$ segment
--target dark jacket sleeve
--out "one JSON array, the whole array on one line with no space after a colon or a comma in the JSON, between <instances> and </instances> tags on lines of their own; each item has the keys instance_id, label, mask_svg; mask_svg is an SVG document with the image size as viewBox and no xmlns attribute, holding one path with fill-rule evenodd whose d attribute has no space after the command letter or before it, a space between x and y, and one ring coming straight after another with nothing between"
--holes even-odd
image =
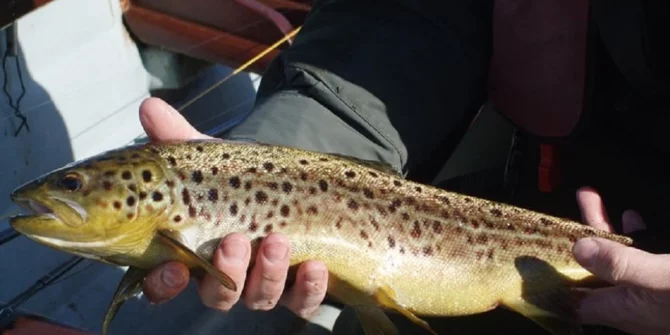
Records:
<instances>
[{"instance_id":1,"label":"dark jacket sleeve","mask_svg":"<svg viewBox=\"0 0 670 335\"><path fill-rule=\"evenodd\" d=\"M490 31L491 1L416 1L322 0L317 2L293 45L281 53L264 73L254 109L249 117L227 134L227 138L285 145L323 152L333 152L361 158L381 161L406 172L425 162L438 151L445 138L459 125L470 120L485 99L484 88L490 53Z\"/></svg>"}]
</instances>

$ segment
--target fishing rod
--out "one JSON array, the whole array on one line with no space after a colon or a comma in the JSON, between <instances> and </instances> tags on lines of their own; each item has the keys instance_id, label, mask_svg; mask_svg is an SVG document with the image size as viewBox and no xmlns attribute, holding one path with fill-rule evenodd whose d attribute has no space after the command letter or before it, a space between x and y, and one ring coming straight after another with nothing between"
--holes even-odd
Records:
<instances>
[{"instance_id":1,"label":"fishing rod","mask_svg":"<svg viewBox=\"0 0 670 335\"><path fill-rule=\"evenodd\" d=\"M74 256L62 263L37 280L35 283L28 288L11 299L8 304L0 308L0 329L2 329L10 323L15 312L20 306L40 291L48 286L60 278L85 259L78 256Z\"/></svg>"}]
</instances>

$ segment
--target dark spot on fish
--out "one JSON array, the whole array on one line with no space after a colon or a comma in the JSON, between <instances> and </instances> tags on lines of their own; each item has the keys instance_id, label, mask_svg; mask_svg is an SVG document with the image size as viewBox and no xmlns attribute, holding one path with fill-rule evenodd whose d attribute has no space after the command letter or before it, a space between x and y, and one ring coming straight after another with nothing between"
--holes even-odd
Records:
<instances>
[{"instance_id":1,"label":"dark spot on fish","mask_svg":"<svg viewBox=\"0 0 670 335\"><path fill-rule=\"evenodd\" d=\"M387 236L387 240L389 244L390 249L391 248L394 248L396 244L395 240L392 236L388 235L390 236Z\"/></svg>"},{"instance_id":2,"label":"dark spot on fish","mask_svg":"<svg viewBox=\"0 0 670 335\"><path fill-rule=\"evenodd\" d=\"M410 219L410 215L409 214L405 212L406 213L402 213L401 218L402 216L402 219L407 221L408 220Z\"/></svg>"},{"instance_id":3,"label":"dark spot on fish","mask_svg":"<svg viewBox=\"0 0 670 335\"><path fill-rule=\"evenodd\" d=\"M268 188L270 188L272 190L277 190L278 188L278 184L275 182L268 182L267 184Z\"/></svg>"},{"instance_id":4,"label":"dark spot on fish","mask_svg":"<svg viewBox=\"0 0 670 335\"><path fill-rule=\"evenodd\" d=\"M103 181L103 188L108 191L112 189L112 183L109 181Z\"/></svg>"},{"instance_id":5,"label":"dark spot on fish","mask_svg":"<svg viewBox=\"0 0 670 335\"><path fill-rule=\"evenodd\" d=\"M134 215L134 213L129 213L126 215L128 220L133 219Z\"/></svg>"},{"instance_id":6,"label":"dark spot on fish","mask_svg":"<svg viewBox=\"0 0 670 335\"><path fill-rule=\"evenodd\" d=\"M515 231L515 227L511 224L509 223L508 222L506 226L507 230L511 231Z\"/></svg>"},{"instance_id":7,"label":"dark spot on fish","mask_svg":"<svg viewBox=\"0 0 670 335\"><path fill-rule=\"evenodd\" d=\"M182 198L183 202L185 205L189 205L191 201L191 199L189 191L185 188L182 191Z\"/></svg>"},{"instance_id":8,"label":"dark spot on fish","mask_svg":"<svg viewBox=\"0 0 670 335\"><path fill-rule=\"evenodd\" d=\"M286 205L282 205L280 209L280 214L284 217L288 217L290 212L290 208Z\"/></svg>"},{"instance_id":9,"label":"dark spot on fish","mask_svg":"<svg viewBox=\"0 0 670 335\"><path fill-rule=\"evenodd\" d=\"M195 183L200 184L203 180L203 175L201 171L199 170L194 170L192 174L192 179Z\"/></svg>"},{"instance_id":10,"label":"dark spot on fish","mask_svg":"<svg viewBox=\"0 0 670 335\"><path fill-rule=\"evenodd\" d=\"M208 198L211 202L215 202L217 201L219 197L218 194L218 190L213 188L209 190L209 194Z\"/></svg>"},{"instance_id":11,"label":"dark spot on fish","mask_svg":"<svg viewBox=\"0 0 670 335\"><path fill-rule=\"evenodd\" d=\"M238 212L238 207L237 203L233 203L229 208L229 211L232 216L236 216Z\"/></svg>"},{"instance_id":12,"label":"dark spot on fish","mask_svg":"<svg viewBox=\"0 0 670 335\"><path fill-rule=\"evenodd\" d=\"M285 221L281 221L280 223L280 227L283 228L287 226L287 222Z\"/></svg>"},{"instance_id":13,"label":"dark spot on fish","mask_svg":"<svg viewBox=\"0 0 670 335\"><path fill-rule=\"evenodd\" d=\"M402 183L400 181L396 180L394 180L393 183L396 187L401 187L402 185Z\"/></svg>"},{"instance_id":14,"label":"dark spot on fish","mask_svg":"<svg viewBox=\"0 0 670 335\"><path fill-rule=\"evenodd\" d=\"M575 242L577 241L577 237L574 235L569 235L569 241L574 243Z\"/></svg>"},{"instance_id":15,"label":"dark spot on fish","mask_svg":"<svg viewBox=\"0 0 670 335\"><path fill-rule=\"evenodd\" d=\"M311 215L314 215L318 214L318 210L316 206L312 205L307 208L307 213Z\"/></svg>"},{"instance_id":16,"label":"dark spot on fish","mask_svg":"<svg viewBox=\"0 0 670 335\"><path fill-rule=\"evenodd\" d=\"M147 196L147 193L143 191L142 190L139 194L139 198L140 200L144 200Z\"/></svg>"},{"instance_id":17,"label":"dark spot on fish","mask_svg":"<svg viewBox=\"0 0 670 335\"><path fill-rule=\"evenodd\" d=\"M213 176L217 175L219 170L218 167L212 167L211 170L212 175L215 175Z\"/></svg>"},{"instance_id":18,"label":"dark spot on fish","mask_svg":"<svg viewBox=\"0 0 670 335\"><path fill-rule=\"evenodd\" d=\"M279 202L280 201L276 198L271 201L272 206L277 206Z\"/></svg>"},{"instance_id":19,"label":"dark spot on fish","mask_svg":"<svg viewBox=\"0 0 670 335\"><path fill-rule=\"evenodd\" d=\"M252 168L248 168L246 172L253 174L256 174L257 173L257 169L254 167L250 167Z\"/></svg>"},{"instance_id":20,"label":"dark spot on fish","mask_svg":"<svg viewBox=\"0 0 670 335\"><path fill-rule=\"evenodd\" d=\"M265 234L266 233L270 233L273 229L273 228L272 224L267 224L264 229Z\"/></svg>"},{"instance_id":21,"label":"dark spot on fish","mask_svg":"<svg viewBox=\"0 0 670 335\"><path fill-rule=\"evenodd\" d=\"M154 154L158 154L159 152L156 148L152 147L151 146L150 151Z\"/></svg>"},{"instance_id":22,"label":"dark spot on fish","mask_svg":"<svg viewBox=\"0 0 670 335\"><path fill-rule=\"evenodd\" d=\"M475 219L472 219L471 222L472 227L476 229L480 227L480 226L479 222Z\"/></svg>"},{"instance_id":23,"label":"dark spot on fish","mask_svg":"<svg viewBox=\"0 0 670 335\"><path fill-rule=\"evenodd\" d=\"M116 172L117 171L111 170L104 172L104 175L108 177L112 177L115 176Z\"/></svg>"},{"instance_id":24,"label":"dark spot on fish","mask_svg":"<svg viewBox=\"0 0 670 335\"><path fill-rule=\"evenodd\" d=\"M360 231L360 236L364 239L368 239L369 237L367 233L363 230Z\"/></svg>"},{"instance_id":25,"label":"dark spot on fish","mask_svg":"<svg viewBox=\"0 0 670 335\"><path fill-rule=\"evenodd\" d=\"M445 219L449 219L451 216L450 212L446 210L445 210L440 213L440 216Z\"/></svg>"},{"instance_id":26,"label":"dark spot on fish","mask_svg":"<svg viewBox=\"0 0 670 335\"><path fill-rule=\"evenodd\" d=\"M186 156L187 160L192 160L192 155L191 154L187 154Z\"/></svg>"},{"instance_id":27,"label":"dark spot on fish","mask_svg":"<svg viewBox=\"0 0 670 335\"><path fill-rule=\"evenodd\" d=\"M468 197L466 197L462 199L465 201L463 202L470 203L474 201L470 198Z\"/></svg>"},{"instance_id":28,"label":"dark spot on fish","mask_svg":"<svg viewBox=\"0 0 670 335\"><path fill-rule=\"evenodd\" d=\"M372 171L369 171L368 174L374 178L377 178L378 176L378 174Z\"/></svg>"},{"instance_id":29,"label":"dark spot on fish","mask_svg":"<svg viewBox=\"0 0 670 335\"><path fill-rule=\"evenodd\" d=\"M175 186L175 182L171 180L167 180L169 181L166 181L166 185L170 188L173 188Z\"/></svg>"},{"instance_id":30,"label":"dark spot on fish","mask_svg":"<svg viewBox=\"0 0 670 335\"><path fill-rule=\"evenodd\" d=\"M205 149L201 146L197 146L196 149L198 152L203 152L204 150Z\"/></svg>"},{"instance_id":31,"label":"dark spot on fish","mask_svg":"<svg viewBox=\"0 0 670 335\"><path fill-rule=\"evenodd\" d=\"M174 216L173 221L177 223L181 221L182 219L183 218L179 215L175 215L177 216Z\"/></svg>"},{"instance_id":32,"label":"dark spot on fish","mask_svg":"<svg viewBox=\"0 0 670 335\"><path fill-rule=\"evenodd\" d=\"M348 178L354 178L356 175L357 174L353 171L349 170L345 172L345 176Z\"/></svg>"},{"instance_id":33,"label":"dark spot on fish","mask_svg":"<svg viewBox=\"0 0 670 335\"><path fill-rule=\"evenodd\" d=\"M284 193L288 194L292 191L293 187L291 183L287 182L283 182L282 185L282 189Z\"/></svg>"},{"instance_id":34,"label":"dark spot on fish","mask_svg":"<svg viewBox=\"0 0 670 335\"><path fill-rule=\"evenodd\" d=\"M316 187L310 187L309 190L310 195L315 195L317 191Z\"/></svg>"},{"instance_id":35,"label":"dark spot on fish","mask_svg":"<svg viewBox=\"0 0 670 335\"><path fill-rule=\"evenodd\" d=\"M320 189L322 192L326 192L328 189L328 184L325 180L321 179L323 180L319 180L318 184Z\"/></svg>"},{"instance_id":36,"label":"dark spot on fish","mask_svg":"<svg viewBox=\"0 0 670 335\"><path fill-rule=\"evenodd\" d=\"M169 156L167 159L170 165L175 166L177 164L176 160L173 156Z\"/></svg>"},{"instance_id":37,"label":"dark spot on fish","mask_svg":"<svg viewBox=\"0 0 670 335\"><path fill-rule=\"evenodd\" d=\"M308 178L308 174L305 172L301 172L300 175L300 179L304 181L306 181Z\"/></svg>"},{"instance_id":38,"label":"dark spot on fish","mask_svg":"<svg viewBox=\"0 0 670 335\"><path fill-rule=\"evenodd\" d=\"M128 189L134 193L137 193L137 186L134 184L130 184L129 186L128 184Z\"/></svg>"},{"instance_id":39,"label":"dark spot on fish","mask_svg":"<svg viewBox=\"0 0 670 335\"><path fill-rule=\"evenodd\" d=\"M534 234L538 231L533 227L529 227L527 228L526 228L524 232L526 233L524 234L530 235Z\"/></svg>"},{"instance_id":40,"label":"dark spot on fish","mask_svg":"<svg viewBox=\"0 0 670 335\"><path fill-rule=\"evenodd\" d=\"M247 197L244 202L245 206L248 206L251 202L251 198L249 197Z\"/></svg>"},{"instance_id":41,"label":"dark spot on fish","mask_svg":"<svg viewBox=\"0 0 670 335\"><path fill-rule=\"evenodd\" d=\"M267 172L271 172L274 168L274 164L270 162L265 162L264 164L263 162L263 167Z\"/></svg>"},{"instance_id":42,"label":"dark spot on fish","mask_svg":"<svg viewBox=\"0 0 670 335\"><path fill-rule=\"evenodd\" d=\"M189 205L189 216L191 217L195 217L197 214L196 208L195 207L191 205L190 207Z\"/></svg>"},{"instance_id":43,"label":"dark spot on fish","mask_svg":"<svg viewBox=\"0 0 670 335\"><path fill-rule=\"evenodd\" d=\"M476 240L477 240L478 243L484 244L488 243L488 236L486 234L482 233L483 234L478 235Z\"/></svg>"},{"instance_id":44,"label":"dark spot on fish","mask_svg":"<svg viewBox=\"0 0 670 335\"><path fill-rule=\"evenodd\" d=\"M440 234L442 231L442 226L440 222L438 221L434 221L432 225L433 229L436 234Z\"/></svg>"},{"instance_id":45,"label":"dark spot on fish","mask_svg":"<svg viewBox=\"0 0 670 335\"><path fill-rule=\"evenodd\" d=\"M126 200L126 202L127 206L131 207L135 205L136 201L135 197L131 196L129 196Z\"/></svg>"},{"instance_id":46,"label":"dark spot on fish","mask_svg":"<svg viewBox=\"0 0 670 335\"><path fill-rule=\"evenodd\" d=\"M355 201L352 199L350 199L347 204L348 208L349 208L355 211L359 209L359 204Z\"/></svg>"},{"instance_id":47,"label":"dark spot on fish","mask_svg":"<svg viewBox=\"0 0 670 335\"><path fill-rule=\"evenodd\" d=\"M388 208L391 213L393 213L400 207L402 203L400 199L397 199L393 200L391 204L390 204Z\"/></svg>"},{"instance_id":48,"label":"dark spot on fish","mask_svg":"<svg viewBox=\"0 0 670 335\"><path fill-rule=\"evenodd\" d=\"M258 225L256 221L254 220L252 220L249 226L249 230L252 232L253 232L257 231L258 227Z\"/></svg>"},{"instance_id":49,"label":"dark spot on fish","mask_svg":"<svg viewBox=\"0 0 670 335\"><path fill-rule=\"evenodd\" d=\"M374 194L373 194L372 190L371 190L367 188L363 188L363 193L367 199L372 199L374 198Z\"/></svg>"},{"instance_id":50,"label":"dark spot on fish","mask_svg":"<svg viewBox=\"0 0 670 335\"><path fill-rule=\"evenodd\" d=\"M307 165L309 164L307 160L306 160L303 159L298 162L302 165Z\"/></svg>"},{"instance_id":51,"label":"dark spot on fish","mask_svg":"<svg viewBox=\"0 0 670 335\"><path fill-rule=\"evenodd\" d=\"M328 162L329 160L328 158L322 157L318 159L320 160L318 161L324 162Z\"/></svg>"},{"instance_id":52,"label":"dark spot on fish","mask_svg":"<svg viewBox=\"0 0 670 335\"><path fill-rule=\"evenodd\" d=\"M555 224L556 223L551 220L544 218L540 218L540 222L542 223L546 226L550 226Z\"/></svg>"},{"instance_id":53,"label":"dark spot on fish","mask_svg":"<svg viewBox=\"0 0 670 335\"><path fill-rule=\"evenodd\" d=\"M280 173L283 174L284 174L288 172L288 169L284 167L280 169Z\"/></svg>"},{"instance_id":54,"label":"dark spot on fish","mask_svg":"<svg viewBox=\"0 0 670 335\"><path fill-rule=\"evenodd\" d=\"M258 204L263 204L267 202L268 198L267 194L262 191L257 191L255 194L255 199Z\"/></svg>"},{"instance_id":55,"label":"dark spot on fish","mask_svg":"<svg viewBox=\"0 0 670 335\"><path fill-rule=\"evenodd\" d=\"M113 207L118 210L121 209L122 205L120 201L114 201L113 203Z\"/></svg>"},{"instance_id":56,"label":"dark spot on fish","mask_svg":"<svg viewBox=\"0 0 670 335\"><path fill-rule=\"evenodd\" d=\"M143 170L142 173L142 177L144 182L147 183L151 181L152 177L152 173L148 170Z\"/></svg>"},{"instance_id":57,"label":"dark spot on fish","mask_svg":"<svg viewBox=\"0 0 670 335\"><path fill-rule=\"evenodd\" d=\"M229 155L231 154L225 153L222 154L222 159L226 160L229 159L230 159L231 156Z\"/></svg>"},{"instance_id":58,"label":"dark spot on fish","mask_svg":"<svg viewBox=\"0 0 670 335\"><path fill-rule=\"evenodd\" d=\"M122 179L126 180L130 180L132 177L132 175L130 171L123 171L121 177L122 175Z\"/></svg>"},{"instance_id":59,"label":"dark spot on fish","mask_svg":"<svg viewBox=\"0 0 670 335\"><path fill-rule=\"evenodd\" d=\"M163 194L160 192L156 191L152 193L152 198L154 202L159 202L163 200Z\"/></svg>"},{"instance_id":60,"label":"dark spot on fish","mask_svg":"<svg viewBox=\"0 0 670 335\"><path fill-rule=\"evenodd\" d=\"M274 212L273 211L269 211L266 217L267 219L271 219L274 215Z\"/></svg>"},{"instance_id":61,"label":"dark spot on fish","mask_svg":"<svg viewBox=\"0 0 670 335\"><path fill-rule=\"evenodd\" d=\"M414 238L419 238L421 235L421 229L420 225L418 221L414 221L413 226L413 228L410 234Z\"/></svg>"},{"instance_id":62,"label":"dark spot on fish","mask_svg":"<svg viewBox=\"0 0 670 335\"><path fill-rule=\"evenodd\" d=\"M488 220L484 219L483 222L485 226L485 227L490 229L494 228L494 226L493 222L492 222Z\"/></svg>"},{"instance_id":63,"label":"dark spot on fish","mask_svg":"<svg viewBox=\"0 0 670 335\"><path fill-rule=\"evenodd\" d=\"M493 249L489 249L488 253L487 254L488 259L493 259L494 254L494 250Z\"/></svg>"},{"instance_id":64,"label":"dark spot on fish","mask_svg":"<svg viewBox=\"0 0 670 335\"><path fill-rule=\"evenodd\" d=\"M490 210L491 215L498 218L502 217L503 214L502 211L496 208Z\"/></svg>"},{"instance_id":65,"label":"dark spot on fish","mask_svg":"<svg viewBox=\"0 0 670 335\"><path fill-rule=\"evenodd\" d=\"M232 188L237 189L241 186L241 181L239 177L235 176L234 176L229 179L229 184Z\"/></svg>"},{"instance_id":66,"label":"dark spot on fish","mask_svg":"<svg viewBox=\"0 0 670 335\"><path fill-rule=\"evenodd\" d=\"M342 226L341 221L342 223L342 218L340 218L336 223L335 225L337 229L341 229Z\"/></svg>"},{"instance_id":67,"label":"dark spot on fish","mask_svg":"<svg viewBox=\"0 0 670 335\"><path fill-rule=\"evenodd\" d=\"M399 253L400 252L401 254L405 254L405 250L404 247L400 247Z\"/></svg>"},{"instance_id":68,"label":"dark spot on fish","mask_svg":"<svg viewBox=\"0 0 670 335\"><path fill-rule=\"evenodd\" d=\"M450 201L448 197L444 196L442 196L438 198L441 202L445 204L450 205Z\"/></svg>"},{"instance_id":69,"label":"dark spot on fish","mask_svg":"<svg viewBox=\"0 0 670 335\"><path fill-rule=\"evenodd\" d=\"M429 256L433 255L433 251L432 247L428 246L425 246L423 249L423 253L425 256Z\"/></svg>"},{"instance_id":70,"label":"dark spot on fish","mask_svg":"<svg viewBox=\"0 0 670 335\"><path fill-rule=\"evenodd\" d=\"M416 192L421 193L422 192L422 188L420 187L415 187Z\"/></svg>"}]
</instances>

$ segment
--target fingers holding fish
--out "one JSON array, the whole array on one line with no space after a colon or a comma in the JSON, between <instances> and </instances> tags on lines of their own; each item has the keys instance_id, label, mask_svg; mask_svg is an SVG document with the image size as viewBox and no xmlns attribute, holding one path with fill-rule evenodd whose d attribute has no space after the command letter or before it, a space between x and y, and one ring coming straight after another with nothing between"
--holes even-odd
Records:
<instances>
[{"instance_id":1,"label":"fingers holding fish","mask_svg":"<svg viewBox=\"0 0 670 335\"><path fill-rule=\"evenodd\" d=\"M235 282L238 288L243 288L246 280L247 270L250 261L251 249L250 242L247 236L239 233L232 233L223 238L214 254L212 261L214 266L222 271L225 271ZM242 290L232 291L224 287L219 280L210 275L206 275L200 282L198 286L199 294L204 305L210 308L228 312L239 300Z\"/></svg>"},{"instance_id":2,"label":"fingers holding fish","mask_svg":"<svg viewBox=\"0 0 670 335\"><path fill-rule=\"evenodd\" d=\"M601 197L596 190L590 187L582 187L577 192L577 201L582 214L582 220L583 222L596 228L610 232L614 232L613 226L611 224L605 207Z\"/></svg>"},{"instance_id":3,"label":"fingers holding fish","mask_svg":"<svg viewBox=\"0 0 670 335\"><path fill-rule=\"evenodd\" d=\"M293 312L303 318L308 319L324 300L327 291L328 277L328 273L326 267L322 262L316 261L308 261L300 265L296 274L296 280L294 285L283 299L282 304L289 308Z\"/></svg>"},{"instance_id":4,"label":"fingers holding fish","mask_svg":"<svg viewBox=\"0 0 670 335\"><path fill-rule=\"evenodd\" d=\"M146 133L152 141L161 141L180 140L203 139L212 138L199 132L176 110L171 106L162 100L157 98L148 98L141 103L140 108L140 121Z\"/></svg>"},{"instance_id":5,"label":"fingers holding fish","mask_svg":"<svg viewBox=\"0 0 670 335\"><path fill-rule=\"evenodd\" d=\"M264 238L259 248L256 261L251 273L245 289L244 298L245 302L250 309L255 310L269 310L275 307L281 296L284 290L289 268L290 243L288 239L284 234L272 233Z\"/></svg>"},{"instance_id":6,"label":"fingers holding fish","mask_svg":"<svg viewBox=\"0 0 670 335\"><path fill-rule=\"evenodd\" d=\"M145 279L143 286L143 291L147 298L151 303L158 304L166 302L172 299L182 292L187 287L189 280L189 270L184 264L177 262L168 262L153 270Z\"/></svg>"}]
</instances>

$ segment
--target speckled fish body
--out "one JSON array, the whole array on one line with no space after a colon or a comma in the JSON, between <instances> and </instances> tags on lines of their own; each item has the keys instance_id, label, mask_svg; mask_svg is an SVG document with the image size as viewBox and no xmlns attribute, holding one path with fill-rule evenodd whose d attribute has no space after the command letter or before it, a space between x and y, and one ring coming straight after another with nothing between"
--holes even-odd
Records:
<instances>
[{"instance_id":1,"label":"speckled fish body","mask_svg":"<svg viewBox=\"0 0 670 335\"><path fill-rule=\"evenodd\" d=\"M562 312L567 289L592 276L571 257L572 244L581 237L598 236L629 245L632 241L626 237L611 234L577 223L518 208L458 194L409 181L364 162L338 156L276 146L213 140L141 145L115 150L56 171L16 191L15 200L30 198L53 211L61 221L67 220L46 198L60 193L44 185L58 184L57 176L73 173L83 177L83 184L69 200L77 203L85 219L67 233L40 232L25 216L14 221L16 229L40 242L60 249L112 263L148 269L174 257L168 252L156 246L151 237L157 230L168 231L174 239L208 261L221 237L233 232L243 232L254 241L272 232L286 233L292 244L291 264L321 259L330 271L329 293L345 303L360 306L378 306L401 313L429 330L418 316L457 316L484 312L503 305L534 320L554 334L578 334L578 326L568 313ZM366 332L395 333L382 314L361 309L360 315ZM93 219L107 221L104 234L94 235L74 232ZM126 237L113 239L124 230ZM55 239L71 241L55 243Z\"/></svg>"}]
</instances>

